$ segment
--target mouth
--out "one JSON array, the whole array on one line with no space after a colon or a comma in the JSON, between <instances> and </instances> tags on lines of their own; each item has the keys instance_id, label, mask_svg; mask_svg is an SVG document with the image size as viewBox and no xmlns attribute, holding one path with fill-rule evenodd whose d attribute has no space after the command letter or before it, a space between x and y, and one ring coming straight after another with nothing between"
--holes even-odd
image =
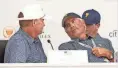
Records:
<instances>
[{"instance_id":1,"label":"mouth","mask_svg":"<svg viewBox=\"0 0 118 68\"><path fill-rule=\"evenodd\" d=\"M79 28L73 28L72 31L80 30L79 29Z\"/></svg>"},{"instance_id":2,"label":"mouth","mask_svg":"<svg viewBox=\"0 0 118 68\"><path fill-rule=\"evenodd\" d=\"M76 32L77 29L72 29L72 32Z\"/></svg>"}]
</instances>

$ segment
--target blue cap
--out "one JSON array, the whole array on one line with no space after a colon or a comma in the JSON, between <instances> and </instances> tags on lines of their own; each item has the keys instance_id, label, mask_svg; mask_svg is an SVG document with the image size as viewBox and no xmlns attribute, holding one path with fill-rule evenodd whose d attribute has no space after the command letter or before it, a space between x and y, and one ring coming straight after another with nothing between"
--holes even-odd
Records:
<instances>
[{"instance_id":1,"label":"blue cap","mask_svg":"<svg viewBox=\"0 0 118 68\"><path fill-rule=\"evenodd\" d=\"M84 18L85 23L88 24L96 24L100 23L101 17L98 11L97 11L93 9L89 10L87 10L83 13L82 18L83 20Z\"/></svg>"},{"instance_id":2,"label":"blue cap","mask_svg":"<svg viewBox=\"0 0 118 68\"><path fill-rule=\"evenodd\" d=\"M68 13L63 17L62 22L62 27L65 27L65 20L69 17L81 18L79 15L73 12L69 12L71 13Z\"/></svg>"}]
</instances>

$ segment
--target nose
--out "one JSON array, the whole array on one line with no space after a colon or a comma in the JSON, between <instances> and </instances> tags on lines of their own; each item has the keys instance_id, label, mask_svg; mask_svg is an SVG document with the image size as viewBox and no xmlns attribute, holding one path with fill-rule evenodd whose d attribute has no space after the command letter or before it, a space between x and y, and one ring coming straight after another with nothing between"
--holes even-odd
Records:
<instances>
[{"instance_id":1,"label":"nose","mask_svg":"<svg viewBox=\"0 0 118 68\"><path fill-rule=\"evenodd\" d=\"M45 22L43 20L43 26L45 26Z\"/></svg>"},{"instance_id":2,"label":"nose","mask_svg":"<svg viewBox=\"0 0 118 68\"><path fill-rule=\"evenodd\" d=\"M45 22L44 25L45 27Z\"/></svg>"},{"instance_id":3,"label":"nose","mask_svg":"<svg viewBox=\"0 0 118 68\"><path fill-rule=\"evenodd\" d=\"M72 28L76 25L73 23L71 23L70 26Z\"/></svg>"}]
</instances>

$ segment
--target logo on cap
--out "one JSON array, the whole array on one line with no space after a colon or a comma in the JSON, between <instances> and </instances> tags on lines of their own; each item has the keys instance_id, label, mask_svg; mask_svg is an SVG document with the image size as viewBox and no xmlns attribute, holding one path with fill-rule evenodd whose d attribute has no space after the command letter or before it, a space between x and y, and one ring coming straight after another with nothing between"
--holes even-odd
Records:
<instances>
[{"instance_id":1,"label":"logo on cap","mask_svg":"<svg viewBox=\"0 0 118 68\"><path fill-rule=\"evenodd\" d=\"M83 13L82 18L83 20L84 18L85 23L88 24L96 24L100 23L101 17L99 12L93 9L89 9L91 10L87 10Z\"/></svg>"},{"instance_id":2,"label":"logo on cap","mask_svg":"<svg viewBox=\"0 0 118 68\"><path fill-rule=\"evenodd\" d=\"M86 13L85 17L88 17L89 15L89 13Z\"/></svg>"}]
</instances>

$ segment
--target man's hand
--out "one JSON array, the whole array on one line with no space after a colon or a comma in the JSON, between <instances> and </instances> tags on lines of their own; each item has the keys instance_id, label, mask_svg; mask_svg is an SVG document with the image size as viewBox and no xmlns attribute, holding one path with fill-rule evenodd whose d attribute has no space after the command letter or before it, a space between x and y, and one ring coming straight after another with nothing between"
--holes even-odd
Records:
<instances>
[{"instance_id":1,"label":"man's hand","mask_svg":"<svg viewBox=\"0 0 118 68\"><path fill-rule=\"evenodd\" d=\"M106 57L108 59L112 59L113 57L112 56L112 52L109 50L105 48L97 47L96 47L92 49L92 53L96 56L99 57Z\"/></svg>"}]
</instances>

